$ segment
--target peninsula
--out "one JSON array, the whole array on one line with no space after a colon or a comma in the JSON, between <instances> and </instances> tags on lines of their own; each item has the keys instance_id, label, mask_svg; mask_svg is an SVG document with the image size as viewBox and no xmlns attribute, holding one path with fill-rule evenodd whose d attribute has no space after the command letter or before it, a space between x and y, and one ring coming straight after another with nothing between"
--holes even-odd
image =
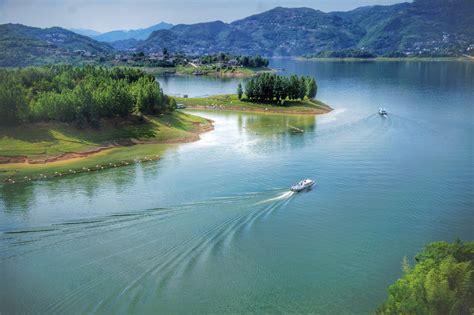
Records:
<instances>
[{"instance_id":1,"label":"peninsula","mask_svg":"<svg viewBox=\"0 0 474 315\"><path fill-rule=\"evenodd\" d=\"M264 112L282 114L307 114L311 115L327 113L333 109L329 106L321 101L315 99L317 92L317 87L316 80L311 77L293 75L289 77L273 74L275 73L265 73L246 81L244 89L240 83L237 87L237 94L223 95L219 95L202 98L177 98L178 106L180 107L185 106L190 109L211 110L225 110L247 112Z\"/></svg>"},{"instance_id":2,"label":"peninsula","mask_svg":"<svg viewBox=\"0 0 474 315\"><path fill-rule=\"evenodd\" d=\"M8 92L0 94L0 109L4 114L0 119L0 180L7 183L13 183L101 170L160 158L161 154L173 144L198 140L199 134L213 128L211 121L175 110L177 102L163 93L153 77L132 68L116 68L108 69L97 67L51 66L13 70L0 70L1 89Z\"/></svg>"},{"instance_id":3,"label":"peninsula","mask_svg":"<svg viewBox=\"0 0 474 315\"><path fill-rule=\"evenodd\" d=\"M85 172L96 172L112 168L159 159L165 150L174 144L199 140L199 134L213 128L212 121L176 110L184 105L190 109L211 110L223 110L280 114L314 115L326 113L333 109L316 98L317 86L314 78L294 75L287 77L266 73L247 80L244 88L239 83L236 95L220 95L203 98L172 98L164 94L154 77L137 69L120 67L108 68L92 66L77 67L64 65L57 65L12 70L0 69L1 89L7 92L0 94L0 109L4 115L0 119L0 180L6 183L14 183L70 175Z\"/></svg>"}]
</instances>

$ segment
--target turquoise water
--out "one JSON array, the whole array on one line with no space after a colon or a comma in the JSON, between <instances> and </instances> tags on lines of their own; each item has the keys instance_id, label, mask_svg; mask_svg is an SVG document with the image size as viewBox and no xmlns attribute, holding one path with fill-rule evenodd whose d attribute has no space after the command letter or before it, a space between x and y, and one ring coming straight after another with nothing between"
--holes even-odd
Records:
<instances>
[{"instance_id":1,"label":"turquoise water","mask_svg":"<svg viewBox=\"0 0 474 315\"><path fill-rule=\"evenodd\" d=\"M0 312L53 313L87 312L108 313L262 313L277 313L364 314L372 312L385 298L387 286L401 275L401 261L404 256L412 257L426 243L435 240L474 239L474 135L473 131L474 64L453 62L398 62L376 63L300 62L275 59L272 64L287 73L316 75L319 87L318 97L335 108L330 114L316 117L293 117L215 112L194 112L215 121L215 130L202 135L202 140L170 149L160 161L50 181L0 186ZM236 82L171 77L159 79L165 91L171 94L203 95L209 93L231 93ZM303 177L315 178L317 186L310 191L298 194L288 193L288 187ZM384 119L375 113L381 105L391 114ZM302 134L293 132L286 125L298 126L306 131Z\"/></svg>"}]
</instances>

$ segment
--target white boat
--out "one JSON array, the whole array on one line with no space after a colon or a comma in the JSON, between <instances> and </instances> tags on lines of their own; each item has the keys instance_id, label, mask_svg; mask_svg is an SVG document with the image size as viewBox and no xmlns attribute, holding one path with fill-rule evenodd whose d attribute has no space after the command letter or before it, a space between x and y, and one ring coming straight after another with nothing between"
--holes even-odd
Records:
<instances>
[{"instance_id":1,"label":"white boat","mask_svg":"<svg viewBox=\"0 0 474 315\"><path fill-rule=\"evenodd\" d=\"M313 186L315 183L316 182L312 180L307 178L307 179L302 180L296 184L292 186L291 186L290 190L294 192L298 192L309 188Z\"/></svg>"},{"instance_id":2,"label":"white boat","mask_svg":"<svg viewBox=\"0 0 474 315\"><path fill-rule=\"evenodd\" d=\"M389 114L387 112L386 109L382 108L379 108L379 115L385 116Z\"/></svg>"}]
</instances>

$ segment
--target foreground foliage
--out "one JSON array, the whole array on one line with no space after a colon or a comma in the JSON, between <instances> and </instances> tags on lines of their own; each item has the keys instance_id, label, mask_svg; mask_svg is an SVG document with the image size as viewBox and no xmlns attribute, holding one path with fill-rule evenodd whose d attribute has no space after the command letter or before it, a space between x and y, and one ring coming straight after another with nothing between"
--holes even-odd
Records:
<instances>
[{"instance_id":1,"label":"foreground foliage","mask_svg":"<svg viewBox=\"0 0 474 315\"><path fill-rule=\"evenodd\" d=\"M10 70L0 69L0 110L3 114L0 118L0 125L6 125L19 124L25 122L39 122L56 121L74 123L81 127L86 124L97 125L100 118L126 117L131 114L160 114L173 111L175 107L174 100L164 95L154 77L136 69L126 68L109 68L88 66L77 67L62 65Z\"/></svg>"},{"instance_id":2,"label":"foreground foliage","mask_svg":"<svg viewBox=\"0 0 474 315\"><path fill-rule=\"evenodd\" d=\"M463 243L458 240L451 244L446 242L437 242L426 245L425 250L415 257L417 264L411 268L405 258L403 264L404 275L394 285L390 286L388 300L377 310L377 314L474 314L474 241Z\"/></svg>"}]
</instances>

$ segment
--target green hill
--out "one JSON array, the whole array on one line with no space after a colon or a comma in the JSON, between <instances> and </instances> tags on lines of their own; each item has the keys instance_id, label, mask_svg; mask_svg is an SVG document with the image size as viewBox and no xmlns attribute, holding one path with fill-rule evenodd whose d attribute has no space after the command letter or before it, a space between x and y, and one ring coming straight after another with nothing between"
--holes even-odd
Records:
<instances>
[{"instance_id":1,"label":"green hill","mask_svg":"<svg viewBox=\"0 0 474 315\"><path fill-rule=\"evenodd\" d=\"M417 0L410 4L405 3L389 6L377 6L361 8L341 14L343 17L351 19L366 30L366 34L356 46L368 49L377 53L384 53L397 50L412 53L429 52L433 53L454 52L459 53L474 42L474 1L468 0Z\"/></svg>"},{"instance_id":2,"label":"green hill","mask_svg":"<svg viewBox=\"0 0 474 315\"><path fill-rule=\"evenodd\" d=\"M189 53L210 53L222 51L227 51L237 54L289 55L293 56L316 50L349 48L357 44L359 40L365 34L364 30L353 23L349 20L336 15L307 8L283 8L280 7L227 24L220 21L190 25L178 25L168 30L161 30L153 32L148 39L143 42L140 48L150 51L155 51L164 47L174 51L183 51Z\"/></svg>"},{"instance_id":3,"label":"green hill","mask_svg":"<svg viewBox=\"0 0 474 315\"><path fill-rule=\"evenodd\" d=\"M4 24L0 26L0 66L6 67L36 65L51 63L68 62L85 59L89 57L104 55L111 53L114 51L110 45L96 41L86 36L80 35L68 30L57 27L48 28L44 29L26 26L19 24Z\"/></svg>"}]
</instances>

